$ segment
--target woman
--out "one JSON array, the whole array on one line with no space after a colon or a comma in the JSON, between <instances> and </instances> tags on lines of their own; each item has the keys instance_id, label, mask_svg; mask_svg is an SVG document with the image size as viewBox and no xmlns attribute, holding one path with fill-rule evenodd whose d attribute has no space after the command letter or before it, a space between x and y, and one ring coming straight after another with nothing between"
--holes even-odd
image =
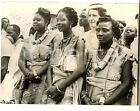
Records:
<instances>
[{"instance_id":1,"label":"woman","mask_svg":"<svg viewBox=\"0 0 140 111\"><path fill-rule=\"evenodd\" d=\"M86 79L87 84L86 85L85 91L82 91L81 95L82 101L83 99L84 104L88 104L92 105L101 104L109 105L114 104L128 104L125 98L128 92L131 87L131 79L132 73L131 75L133 61L132 60L133 54L131 54L130 50L122 46L120 46L112 39L117 36L118 36L119 33L120 35L119 26L116 21L109 17L101 17L97 23L96 34L97 32L97 37L99 41L99 45L97 46L96 51L93 51L93 56L88 69L88 73Z\"/></svg>"},{"instance_id":2,"label":"woman","mask_svg":"<svg viewBox=\"0 0 140 111\"><path fill-rule=\"evenodd\" d=\"M57 59L55 59L56 64L52 65L53 79L53 85L47 89L46 93L53 101L50 102L50 104L79 104L79 93L80 95L83 80L81 77L85 69L84 64L84 41L80 39L79 38L78 36L74 35L72 31L72 27L76 26L78 21L77 13L76 12L73 8L67 7L65 7L58 12L57 17L57 24L59 31L63 33L63 39L59 45L59 47L55 54L54 53L54 57L57 57ZM61 99L60 97L61 95Z\"/></svg>"},{"instance_id":3,"label":"woman","mask_svg":"<svg viewBox=\"0 0 140 111\"><path fill-rule=\"evenodd\" d=\"M60 37L53 32L48 30L47 28L50 22L51 17L50 15L50 11L46 9L42 8L39 8L35 15L33 19L33 27L36 31L34 35L27 40L25 42L20 54L19 63L20 70L21 70L25 77L23 84L28 82L28 86L27 89L24 90L22 99L21 103L26 104L37 104L41 103L42 94L45 89L51 84L49 76L47 73L51 52L51 50L55 49L60 40Z\"/></svg>"},{"instance_id":4,"label":"woman","mask_svg":"<svg viewBox=\"0 0 140 111\"><path fill-rule=\"evenodd\" d=\"M95 50L94 49L97 45L98 44L98 40L96 36L96 22L98 21L99 17L107 16L106 15L106 11L107 13L106 9L102 8L103 7L98 7L95 5L94 7L90 7L88 10L88 21L91 28L91 30L87 32L86 37L84 37L85 41L85 47L88 51L89 55L89 59L91 55L92 56L91 52L93 51L91 50Z\"/></svg>"}]
</instances>

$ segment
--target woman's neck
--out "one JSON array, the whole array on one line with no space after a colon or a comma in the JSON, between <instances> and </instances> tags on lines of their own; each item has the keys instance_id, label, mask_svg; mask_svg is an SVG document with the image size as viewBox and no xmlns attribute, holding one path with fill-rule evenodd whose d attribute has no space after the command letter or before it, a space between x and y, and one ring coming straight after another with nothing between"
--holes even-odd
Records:
<instances>
[{"instance_id":1,"label":"woman's neck","mask_svg":"<svg viewBox=\"0 0 140 111\"><path fill-rule=\"evenodd\" d=\"M70 30L64 31L63 34L63 39L67 39L68 38L72 35L73 35L73 33L71 29Z\"/></svg>"},{"instance_id":2,"label":"woman's neck","mask_svg":"<svg viewBox=\"0 0 140 111\"><path fill-rule=\"evenodd\" d=\"M111 40L106 43L100 43L100 49L107 50L110 48L113 42L113 40Z\"/></svg>"},{"instance_id":3,"label":"woman's neck","mask_svg":"<svg viewBox=\"0 0 140 111\"><path fill-rule=\"evenodd\" d=\"M37 31L36 35L36 39L38 39L44 34L46 30L44 28L43 30Z\"/></svg>"}]
</instances>

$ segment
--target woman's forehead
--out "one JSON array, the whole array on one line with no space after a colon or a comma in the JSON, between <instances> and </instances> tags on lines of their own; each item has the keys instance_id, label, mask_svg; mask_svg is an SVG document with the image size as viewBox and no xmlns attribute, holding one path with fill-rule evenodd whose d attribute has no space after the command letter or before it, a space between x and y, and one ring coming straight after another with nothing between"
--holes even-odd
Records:
<instances>
[{"instance_id":1,"label":"woman's forehead","mask_svg":"<svg viewBox=\"0 0 140 111\"><path fill-rule=\"evenodd\" d=\"M91 8L88 12L88 14L98 14L99 16L99 14L98 10L92 9Z\"/></svg>"},{"instance_id":2,"label":"woman's forehead","mask_svg":"<svg viewBox=\"0 0 140 111\"><path fill-rule=\"evenodd\" d=\"M67 17L65 12L60 11L57 16L58 17Z\"/></svg>"},{"instance_id":3,"label":"woman's forehead","mask_svg":"<svg viewBox=\"0 0 140 111\"><path fill-rule=\"evenodd\" d=\"M34 16L34 18L44 18L38 13L37 12Z\"/></svg>"},{"instance_id":4,"label":"woman's forehead","mask_svg":"<svg viewBox=\"0 0 140 111\"><path fill-rule=\"evenodd\" d=\"M104 22L99 22L98 26L96 27L108 27L108 28L112 27L112 25L111 21L102 21Z\"/></svg>"}]
</instances>

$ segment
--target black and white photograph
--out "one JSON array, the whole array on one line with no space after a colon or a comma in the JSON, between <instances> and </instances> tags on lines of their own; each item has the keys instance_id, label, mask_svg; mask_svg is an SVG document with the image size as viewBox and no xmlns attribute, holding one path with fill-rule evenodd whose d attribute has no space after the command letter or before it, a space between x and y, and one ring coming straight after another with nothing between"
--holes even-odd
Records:
<instances>
[{"instance_id":1,"label":"black and white photograph","mask_svg":"<svg viewBox=\"0 0 140 111\"><path fill-rule=\"evenodd\" d=\"M85 2L55 1L1 1L1 63L0 86L0 104L26 104L61 105L92 105L96 106L107 105L116 105L139 106L139 92L138 88L139 80L138 65L139 61L138 57L139 27L138 28L139 20L139 3L119 3L115 2L109 3L89 1Z\"/></svg>"}]
</instances>

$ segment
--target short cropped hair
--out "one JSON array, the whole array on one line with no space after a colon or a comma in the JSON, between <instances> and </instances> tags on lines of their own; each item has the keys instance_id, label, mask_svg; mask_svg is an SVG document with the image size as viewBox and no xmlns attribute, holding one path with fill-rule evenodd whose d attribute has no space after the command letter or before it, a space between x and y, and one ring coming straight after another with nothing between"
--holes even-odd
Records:
<instances>
[{"instance_id":1,"label":"short cropped hair","mask_svg":"<svg viewBox=\"0 0 140 111\"><path fill-rule=\"evenodd\" d=\"M19 26L15 24L12 24L8 26L12 26L14 31L18 34L20 34L20 27Z\"/></svg>"},{"instance_id":2,"label":"short cropped hair","mask_svg":"<svg viewBox=\"0 0 140 111\"><path fill-rule=\"evenodd\" d=\"M118 22L111 18L112 17L107 16L105 17L100 17L99 20L98 20L96 25L98 26L100 22L111 22L112 24L112 30L114 34L114 37L117 39L119 39L121 34L120 31Z\"/></svg>"},{"instance_id":3,"label":"short cropped hair","mask_svg":"<svg viewBox=\"0 0 140 111\"><path fill-rule=\"evenodd\" d=\"M9 20L8 21L9 24L10 22L10 20L8 18L4 17L3 16L2 20L5 19Z\"/></svg>"},{"instance_id":4,"label":"short cropped hair","mask_svg":"<svg viewBox=\"0 0 140 111\"><path fill-rule=\"evenodd\" d=\"M126 22L124 21L118 20L119 24L120 22L125 28L126 26Z\"/></svg>"},{"instance_id":5,"label":"short cropped hair","mask_svg":"<svg viewBox=\"0 0 140 111\"><path fill-rule=\"evenodd\" d=\"M60 9L58 13L60 12L64 12L66 15L69 21L70 20L72 23L72 27L75 27L77 25L78 21L78 17L77 13L73 8L69 7L65 7L62 9ZM58 15L58 14L57 13L57 15Z\"/></svg>"}]
</instances>

